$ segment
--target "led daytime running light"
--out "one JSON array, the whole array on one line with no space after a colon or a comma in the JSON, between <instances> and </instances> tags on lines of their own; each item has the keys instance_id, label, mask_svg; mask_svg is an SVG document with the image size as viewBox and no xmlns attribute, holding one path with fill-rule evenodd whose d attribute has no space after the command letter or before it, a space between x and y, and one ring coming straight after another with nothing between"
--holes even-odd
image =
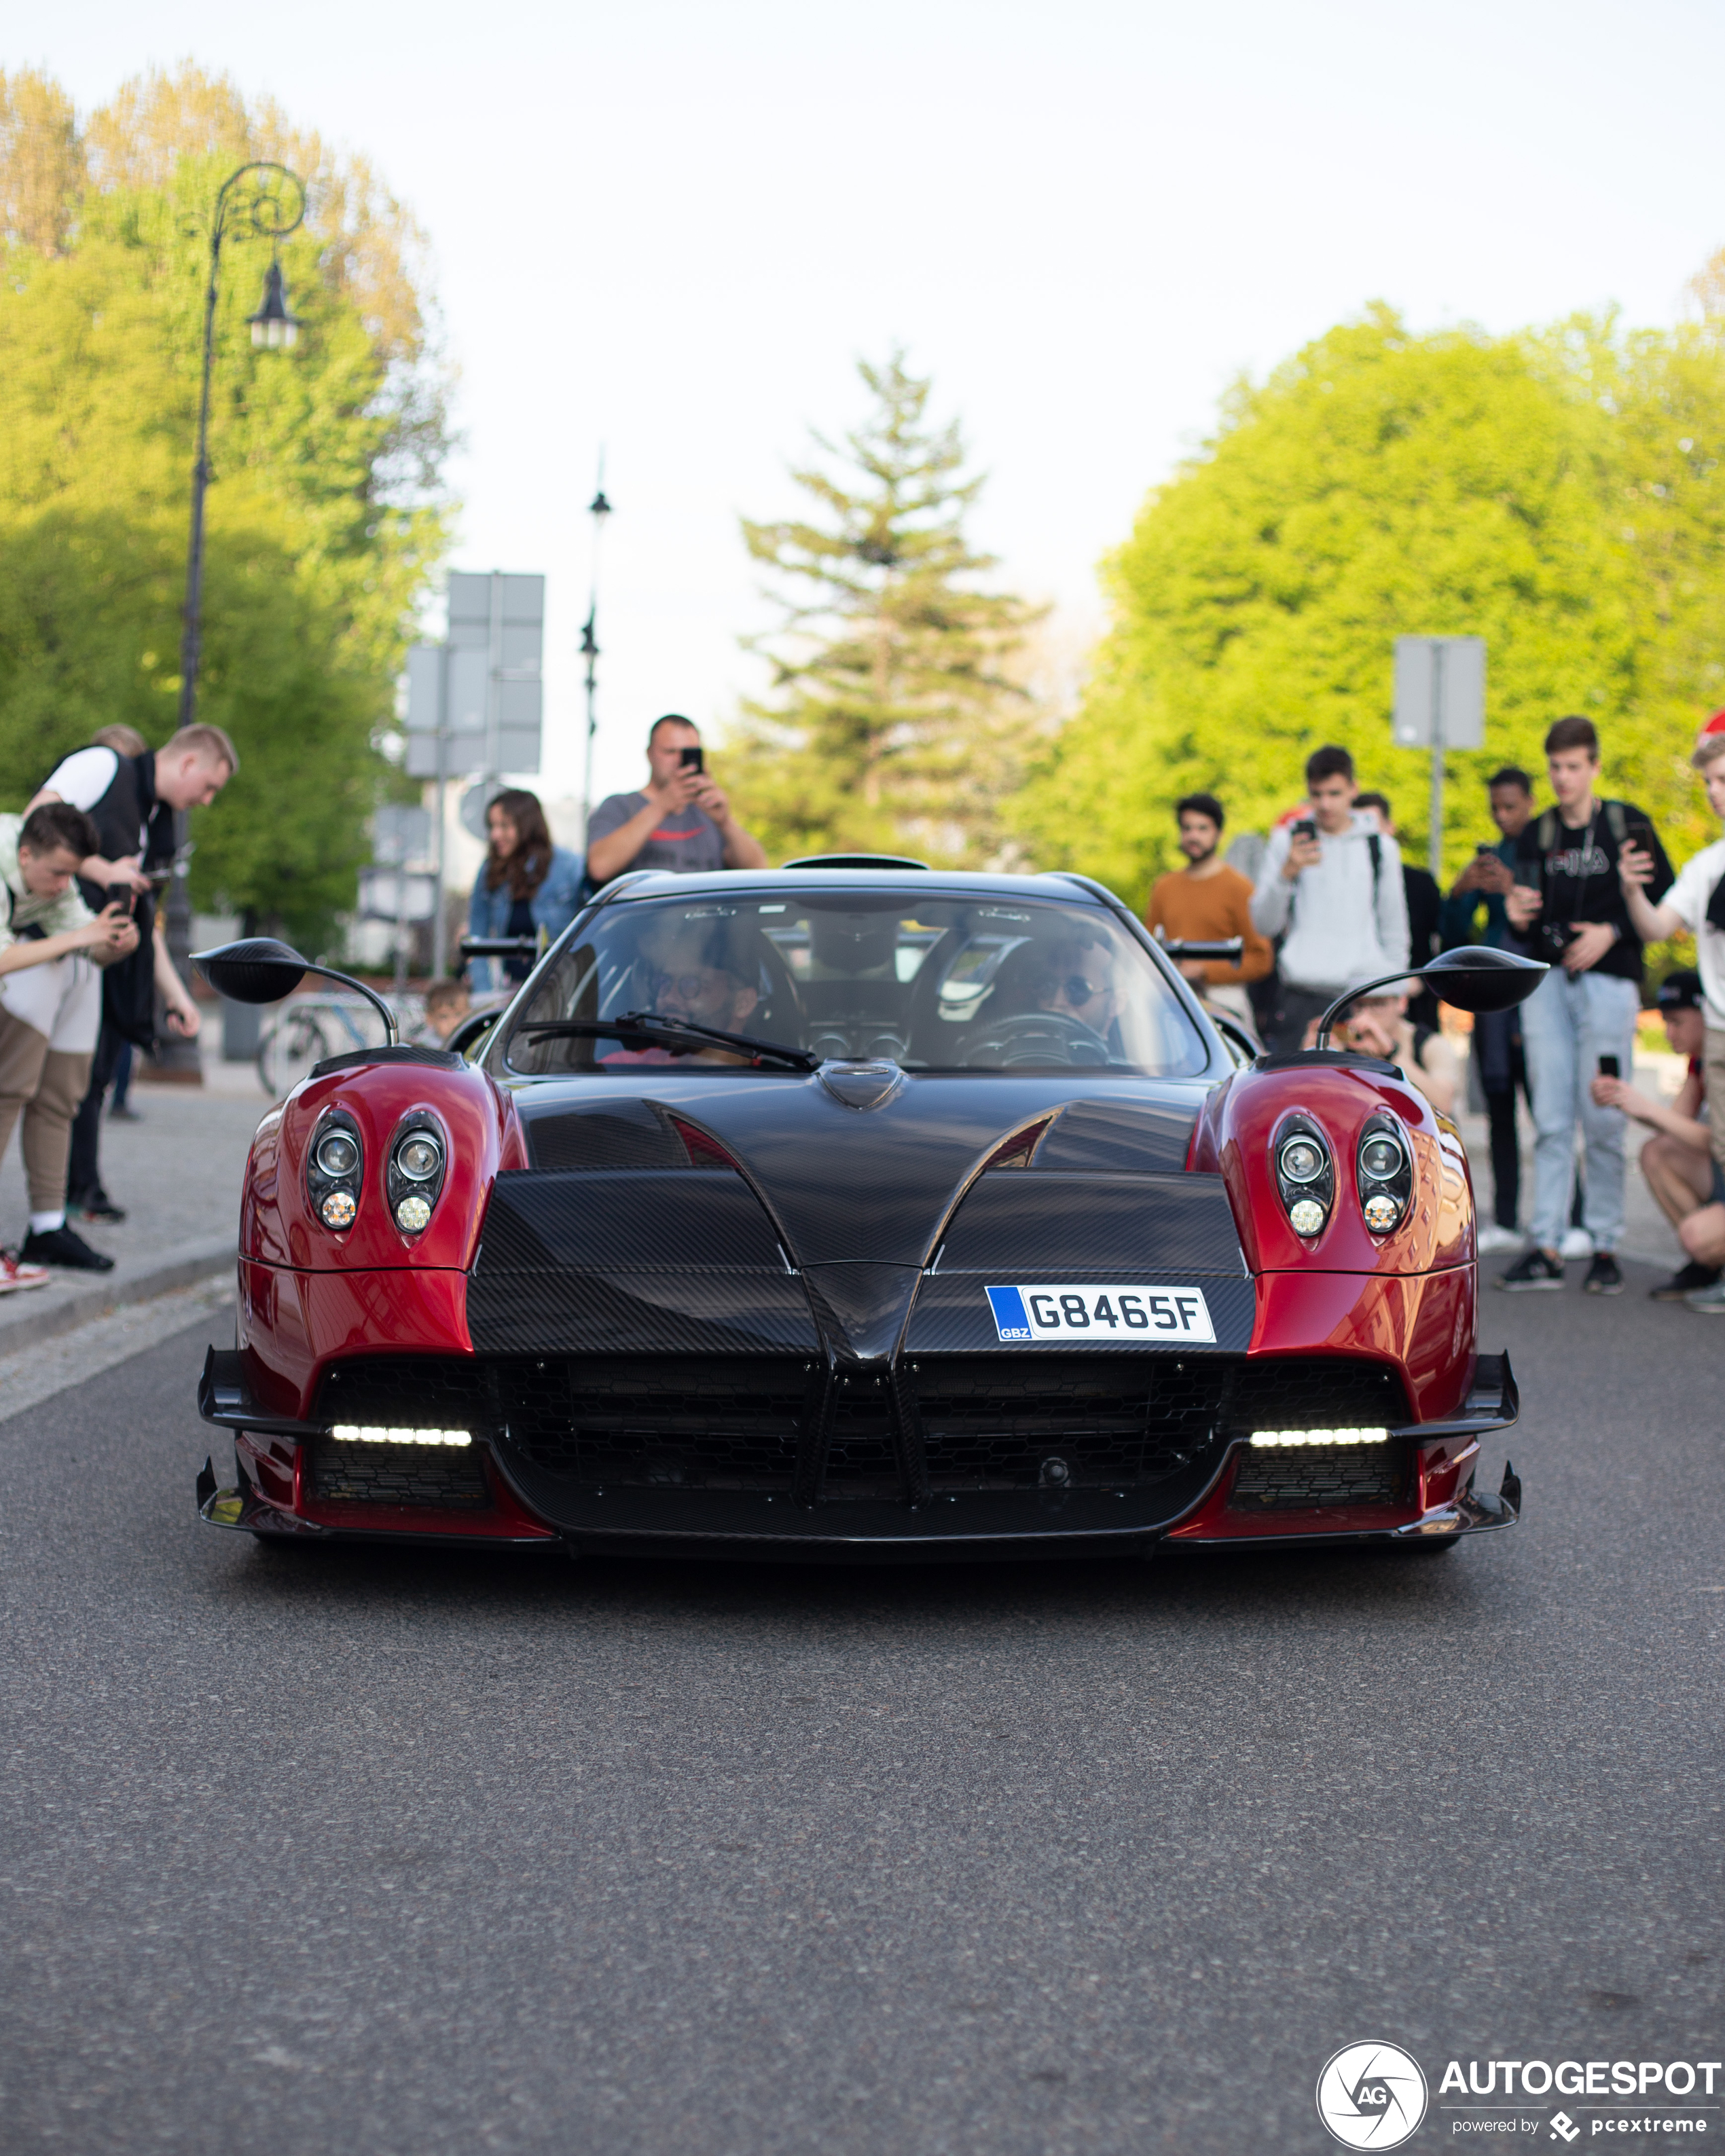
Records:
<instances>
[{"instance_id":1,"label":"led daytime running light","mask_svg":"<svg viewBox=\"0 0 1725 2156\"><path fill-rule=\"evenodd\" d=\"M1388 1442L1390 1432L1384 1427L1255 1432L1249 1440L1251 1446L1261 1448L1298 1448L1320 1446L1361 1445Z\"/></svg>"},{"instance_id":2,"label":"led daytime running light","mask_svg":"<svg viewBox=\"0 0 1725 2156\"><path fill-rule=\"evenodd\" d=\"M333 1425L329 1435L338 1442L388 1443L440 1446L466 1447L473 1442L470 1434L465 1430L400 1429L374 1425Z\"/></svg>"}]
</instances>

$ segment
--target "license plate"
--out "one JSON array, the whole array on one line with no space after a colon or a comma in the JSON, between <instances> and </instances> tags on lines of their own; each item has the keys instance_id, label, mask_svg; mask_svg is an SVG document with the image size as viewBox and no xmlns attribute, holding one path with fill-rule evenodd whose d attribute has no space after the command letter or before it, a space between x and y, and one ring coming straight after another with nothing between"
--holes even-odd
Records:
<instances>
[{"instance_id":1,"label":"license plate","mask_svg":"<svg viewBox=\"0 0 1725 2156\"><path fill-rule=\"evenodd\" d=\"M1214 1343L1215 1334L1204 1293L1192 1287L1056 1285L988 1287L985 1290L1001 1342L1117 1342L1122 1344Z\"/></svg>"}]
</instances>

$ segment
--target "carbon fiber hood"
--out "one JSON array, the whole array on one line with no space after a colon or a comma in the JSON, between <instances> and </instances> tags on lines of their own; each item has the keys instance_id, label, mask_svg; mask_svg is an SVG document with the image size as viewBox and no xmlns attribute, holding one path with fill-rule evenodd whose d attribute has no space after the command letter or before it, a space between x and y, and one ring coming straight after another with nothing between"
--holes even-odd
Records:
<instances>
[{"instance_id":1,"label":"carbon fiber hood","mask_svg":"<svg viewBox=\"0 0 1725 2156\"><path fill-rule=\"evenodd\" d=\"M661 1079L547 1085L521 1089L516 1100L531 1166L497 1178L470 1283L467 1317L476 1350L497 1353L822 1353L853 1363L886 1363L902 1348L963 1352L995 1342L984 1282L1050 1276L1205 1280L1230 1337L1250 1326L1250 1286L1220 1178L1183 1172L1202 1086L1134 1085L1107 1097L1073 1099L1070 1081L913 1079L860 1110L816 1079Z\"/></svg>"},{"instance_id":2,"label":"carbon fiber hood","mask_svg":"<svg viewBox=\"0 0 1725 2156\"><path fill-rule=\"evenodd\" d=\"M1029 1124L1050 1117L1027 1163L1033 1173L1180 1175L1204 1090L1203 1083L1138 1081L1078 1097L1074 1076L911 1076L880 1105L857 1111L834 1096L817 1076L680 1077L633 1072L625 1094L619 1080L546 1083L518 1090L515 1101L535 1167L588 1168L683 1165L654 1127L664 1127L665 1111L708 1134L735 1159L770 1214L794 1265L864 1264L922 1266L932 1257L955 1204L990 1157Z\"/></svg>"}]
</instances>

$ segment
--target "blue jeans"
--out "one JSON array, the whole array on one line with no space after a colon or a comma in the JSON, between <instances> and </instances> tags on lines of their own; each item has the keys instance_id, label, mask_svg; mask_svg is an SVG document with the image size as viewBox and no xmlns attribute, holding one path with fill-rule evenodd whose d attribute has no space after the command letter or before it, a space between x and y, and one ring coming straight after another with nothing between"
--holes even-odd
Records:
<instances>
[{"instance_id":1,"label":"blue jeans","mask_svg":"<svg viewBox=\"0 0 1725 2156\"><path fill-rule=\"evenodd\" d=\"M1625 1116L1594 1105L1589 1089L1602 1054L1616 1055L1621 1076L1630 1078L1640 996L1636 982L1592 971L1574 976L1556 965L1521 1009L1525 1055L1535 1129L1532 1240L1545 1248L1558 1248L1568 1224L1574 1173L1574 1133L1579 1122L1584 1149L1585 1225L1598 1250L1615 1251L1624 1231Z\"/></svg>"}]
</instances>

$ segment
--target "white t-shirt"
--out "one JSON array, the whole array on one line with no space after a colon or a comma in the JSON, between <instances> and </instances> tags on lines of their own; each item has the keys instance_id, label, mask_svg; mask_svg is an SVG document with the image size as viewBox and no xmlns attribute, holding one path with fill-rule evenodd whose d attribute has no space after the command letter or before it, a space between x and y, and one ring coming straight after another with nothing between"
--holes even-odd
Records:
<instances>
[{"instance_id":1,"label":"white t-shirt","mask_svg":"<svg viewBox=\"0 0 1725 2156\"><path fill-rule=\"evenodd\" d=\"M59 795L62 799L88 813L112 786L118 771L119 754L113 748L98 746L81 749L63 761L45 781L45 788ZM141 851L147 844L147 829L141 824L138 844Z\"/></svg>"},{"instance_id":2,"label":"white t-shirt","mask_svg":"<svg viewBox=\"0 0 1725 2156\"><path fill-rule=\"evenodd\" d=\"M1712 893L1725 872L1725 838L1704 849L1685 865L1660 903L1674 910L1697 939L1697 967L1703 987L1706 1024L1712 1029L1725 1030L1725 932L1708 923L1706 916Z\"/></svg>"}]
</instances>

